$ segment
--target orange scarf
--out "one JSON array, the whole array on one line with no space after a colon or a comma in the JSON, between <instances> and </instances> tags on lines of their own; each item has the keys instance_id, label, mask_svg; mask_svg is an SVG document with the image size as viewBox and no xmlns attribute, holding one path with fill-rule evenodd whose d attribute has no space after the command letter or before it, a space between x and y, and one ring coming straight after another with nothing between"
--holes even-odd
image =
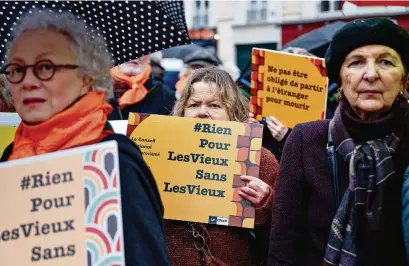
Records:
<instances>
[{"instance_id":1,"label":"orange scarf","mask_svg":"<svg viewBox=\"0 0 409 266\"><path fill-rule=\"evenodd\" d=\"M132 105L141 101L145 98L148 93L148 89L143 85L148 81L152 71L152 67L148 64L141 73L133 76L129 76L121 72L118 65L110 70L110 73L113 79L117 81L122 82L128 85L130 89L124 92L124 93L118 100L119 105L121 109L125 108L127 106Z\"/></svg>"},{"instance_id":2,"label":"orange scarf","mask_svg":"<svg viewBox=\"0 0 409 266\"><path fill-rule=\"evenodd\" d=\"M71 148L97 143L107 136L114 133L113 131L105 128L107 123L107 115L112 112L112 108L105 100L105 93L91 91L84 96L68 108L39 124L33 125L29 125L22 121L17 130L15 136L12 153L8 160L13 160L43 154Z\"/></svg>"}]
</instances>

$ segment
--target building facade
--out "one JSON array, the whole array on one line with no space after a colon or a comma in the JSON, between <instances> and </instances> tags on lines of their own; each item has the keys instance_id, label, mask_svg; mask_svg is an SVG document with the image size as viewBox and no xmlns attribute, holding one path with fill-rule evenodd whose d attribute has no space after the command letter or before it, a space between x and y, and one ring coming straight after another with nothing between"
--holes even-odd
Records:
<instances>
[{"instance_id":1,"label":"building facade","mask_svg":"<svg viewBox=\"0 0 409 266\"><path fill-rule=\"evenodd\" d=\"M343 21L347 22L358 18L379 17L388 17L396 21L396 22L407 30L409 30L409 10L407 7L391 6L360 7L347 3L341 8L341 1L335 0L319 0L314 3L314 5L309 5L312 1L305 1L301 2L297 5L293 6L293 12L292 16L286 15L281 22L282 34L282 46L303 34L333 22L338 21Z\"/></svg>"},{"instance_id":2,"label":"building facade","mask_svg":"<svg viewBox=\"0 0 409 266\"><path fill-rule=\"evenodd\" d=\"M409 30L409 9L405 7L357 7L348 3L342 8L341 1L335 0L306 0L302 1L286 0L185 0L186 19L193 41L203 46L213 47L222 61L236 64L242 70L247 66L251 58L251 51L253 47L277 50L282 48L285 44L303 34L337 20L348 21L358 18L381 16L389 17L396 20L398 24Z\"/></svg>"}]
</instances>

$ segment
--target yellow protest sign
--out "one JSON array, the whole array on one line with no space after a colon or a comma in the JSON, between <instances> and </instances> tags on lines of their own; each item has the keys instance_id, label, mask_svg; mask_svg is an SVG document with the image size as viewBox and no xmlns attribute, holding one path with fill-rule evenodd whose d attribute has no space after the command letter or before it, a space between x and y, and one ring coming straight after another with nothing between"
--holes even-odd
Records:
<instances>
[{"instance_id":1,"label":"yellow protest sign","mask_svg":"<svg viewBox=\"0 0 409 266\"><path fill-rule=\"evenodd\" d=\"M232 122L207 120L167 116L151 115L130 113L127 134L140 148L144 158L151 170L158 186L164 206L166 219L188 221L240 227L253 228L255 212L254 207L240 197L238 193L239 188L246 185L239 177L245 175L258 177L263 125Z\"/></svg>"},{"instance_id":2,"label":"yellow protest sign","mask_svg":"<svg viewBox=\"0 0 409 266\"><path fill-rule=\"evenodd\" d=\"M0 213L4 214L0 226L0 249L1 265L7 266L24 265L48 266L57 265L65 266L80 265L125 265L124 255L122 221L119 183L119 168L117 148L117 143L113 141L99 144L2 163L0 163L0 176L1 180L0 193Z\"/></svg>"},{"instance_id":3,"label":"yellow protest sign","mask_svg":"<svg viewBox=\"0 0 409 266\"><path fill-rule=\"evenodd\" d=\"M21 119L17 113L10 113L0 112L0 157L9 144L11 144L14 140L15 133L19 124L20 124L21 120Z\"/></svg>"},{"instance_id":4,"label":"yellow protest sign","mask_svg":"<svg viewBox=\"0 0 409 266\"><path fill-rule=\"evenodd\" d=\"M16 130L17 130L17 128L13 126L6 126L0 125L0 158L4 151L7 147L9 145L13 142Z\"/></svg>"},{"instance_id":5,"label":"yellow protest sign","mask_svg":"<svg viewBox=\"0 0 409 266\"><path fill-rule=\"evenodd\" d=\"M268 50L253 48L252 57L251 91L250 110L258 120L268 116L274 116L286 126L292 128L297 124L312 121L324 119L326 110L328 79L325 70L325 60L320 58L316 58Z\"/></svg>"}]
</instances>

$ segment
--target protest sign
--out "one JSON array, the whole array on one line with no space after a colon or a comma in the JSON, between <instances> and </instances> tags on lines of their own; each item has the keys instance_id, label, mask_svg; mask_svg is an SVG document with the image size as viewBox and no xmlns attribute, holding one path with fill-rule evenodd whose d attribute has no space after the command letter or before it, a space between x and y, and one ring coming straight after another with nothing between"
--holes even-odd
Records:
<instances>
[{"instance_id":1,"label":"protest sign","mask_svg":"<svg viewBox=\"0 0 409 266\"><path fill-rule=\"evenodd\" d=\"M17 113L5 113L0 112L0 158L3 153L3 152L10 143L13 142L15 134L17 127L21 121L21 119L18 115Z\"/></svg>"},{"instance_id":2,"label":"protest sign","mask_svg":"<svg viewBox=\"0 0 409 266\"><path fill-rule=\"evenodd\" d=\"M0 225L0 249L1 265L7 266L24 265L48 266L55 265L63 266L82 265L125 265L124 256L121 204L120 199L118 154L116 142L112 141L99 144L42 155L8 162L0 163L0 176L1 180L0 195L2 219Z\"/></svg>"},{"instance_id":3,"label":"protest sign","mask_svg":"<svg viewBox=\"0 0 409 266\"><path fill-rule=\"evenodd\" d=\"M151 170L158 186L164 206L166 219L188 221L239 227L254 228L255 208L237 194L239 189L247 184L240 179L240 175L248 175L258 177L259 173L260 152L262 139L262 125L223 121L217 121L188 118L130 113L127 134L140 148L144 158Z\"/></svg>"},{"instance_id":4,"label":"protest sign","mask_svg":"<svg viewBox=\"0 0 409 266\"><path fill-rule=\"evenodd\" d=\"M21 120L17 113L0 113L0 157L9 144L14 140L15 133L19 124L20 124ZM128 121L126 120L111 120L109 122L113 128L115 133L125 135L127 127Z\"/></svg>"},{"instance_id":5,"label":"protest sign","mask_svg":"<svg viewBox=\"0 0 409 266\"><path fill-rule=\"evenodd\" d=\"M10 126L0 125L0 158L6 148L13 142L16 130L17 130L17 128L13 126Z\"/></svg>"},{"instance_id":6,"label":"protest sign","mask_svg":"<svg viewBox=\"0 0 409 266\"><path fill-rule=\"evenodd\" d=\"M274 116L283 123L286 127L293 128L296 124L306 122L324 119L326 108L328 80L325 69L325 61L324 59L279 52L276 51L253 48L252 57L251 91L250 110L258 121L263 117Z\"/></svg>"}]
</instances>

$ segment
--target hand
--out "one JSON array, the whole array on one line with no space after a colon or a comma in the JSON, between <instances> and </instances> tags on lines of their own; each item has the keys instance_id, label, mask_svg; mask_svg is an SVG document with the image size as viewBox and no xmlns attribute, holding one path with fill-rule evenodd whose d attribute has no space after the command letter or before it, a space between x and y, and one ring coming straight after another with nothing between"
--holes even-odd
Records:
<instances>
[{"instance_id":1,"label":"hand","mask_svg":"<svg viewBox=\"0 0 409 266\"><path fill-rule=\"evenodd\" d=\"M244 198L250 203L257 209L264 206L264 205L269 198L271 191L271 187L263 181L260 179L252 176L248 176L244 175L242 177L241 175L241 180L248 182L247 186L241 188L241 189L238 193L240 196Z\"/></svg>"},{"instance_id":2,"label":"hand","mask_svg":"<svg viewBox=\"0 0 409 266\"><path fill-rule=\"evenodd\" d=\"M288 128L283 125L279 120L272 116L266 119L267 123L267 126L270 131L272 135L277 141L281 141L284 138L288 131Z\"/></svg>"},{"instance_id":3,"label":"hand","mask_svg":"<svg viewBox=\"0 0 409 266\"><path fill-rule=\"evenodd\" d=\"M259 121L258 121L254 118L254 114L250 112L249 114L249 118L244 122L251 123L259 123Z\"/></svg>"}]
</instances>

